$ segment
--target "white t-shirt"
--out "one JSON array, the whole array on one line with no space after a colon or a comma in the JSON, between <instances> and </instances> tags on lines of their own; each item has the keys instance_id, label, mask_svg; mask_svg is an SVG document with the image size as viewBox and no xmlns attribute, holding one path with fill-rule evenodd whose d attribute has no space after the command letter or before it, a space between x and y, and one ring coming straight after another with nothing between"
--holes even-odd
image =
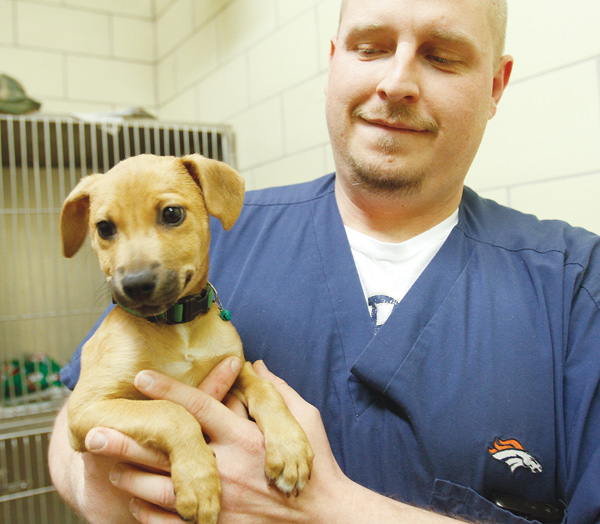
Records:
<instances>
[{"instance_id":1,"label":"white t-shirt","mask_svg":"<svg viewBox=\"0 0 600 524\"><path fill-rule=\"evenodd\" d=\"M441 247L458 221L458 208L450 217L422 234L400 243L390 243L382 242L350 228L345 228L374 326L375 332L384 324L395 307L402 299Z\"/></svg>"}]
</instances>

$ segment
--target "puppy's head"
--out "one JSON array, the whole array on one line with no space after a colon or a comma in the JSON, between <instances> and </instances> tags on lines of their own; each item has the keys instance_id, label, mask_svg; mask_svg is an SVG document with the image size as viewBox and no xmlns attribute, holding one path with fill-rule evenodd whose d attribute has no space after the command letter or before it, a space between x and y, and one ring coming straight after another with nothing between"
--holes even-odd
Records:
<instances>
[{"instance_id":1,"label":"puppy's head","mask_svg":"<svg viewBox=\"0 0 600 524\"><path fill-rule=\"evenodd\" d=\"M244 180L227 164L196 155L190 155L182 158L142 155L122 161L104 175L95 174L83 178L66 199L61 213L60 224L64 255L70 258L80 249L89 228L92 245L98 256L114 297L119 304L144 316L158 315L170 307L181 297L198 292L205 286L208 272L209 213L218 218L226 229L231 228L240 213L244 194Z\"/></svg>"}]
</instances>

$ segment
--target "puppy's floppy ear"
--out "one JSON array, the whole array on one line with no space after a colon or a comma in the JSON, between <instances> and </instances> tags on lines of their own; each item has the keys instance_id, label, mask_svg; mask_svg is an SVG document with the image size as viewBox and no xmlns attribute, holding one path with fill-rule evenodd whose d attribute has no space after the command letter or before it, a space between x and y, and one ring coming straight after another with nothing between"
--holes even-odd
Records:
<instances>
[{"instance_id":1,"label":"puppy's floppy ear","mask_svg":"<svg viewBox=\"0 0 600 524\"><path fill-rule=\"evenodd\" d=\"M225 163L207 158L197 153L180 158L183 164L197 184L201 187L209 213L219 219L227 231L231 228L240 214L244 197L244 180L235 170Z\"/></svg>"},{"instance_id":2,"label":"puppy's floppy ear","mask_svg":"<svg viewBox=\"0 0 600 524\"><path fill-rule=\"evenodd\" d=\"M99 175L90 175L83 178L71 192L64 202L60 217L60 228L62 240L63 252L65 257L70 258L75 255L83 243L87 233L89 217L89 212L90 194L93 186L97 181Z\"/></svg>"}]
</instances>

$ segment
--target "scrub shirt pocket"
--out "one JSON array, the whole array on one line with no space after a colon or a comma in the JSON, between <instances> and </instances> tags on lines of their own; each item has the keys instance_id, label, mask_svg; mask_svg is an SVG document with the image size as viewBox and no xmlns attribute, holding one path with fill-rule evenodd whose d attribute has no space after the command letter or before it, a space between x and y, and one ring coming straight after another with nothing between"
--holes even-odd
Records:
<instances>
[{"instance_id":1,"label":"scrub shirt pocket","mask_svg":"<svg viewBox=\"0 0 600 524\"><path fill-rule=\"evenodd\" d=\"M432 494L430 500L430 506L432 510L438 511L450 516L460 517L475 522L487 522L497 524L531 524L532 521L526 520L500 508L480 495L472 489L452 483L448 481L437 479L435 482Z\"/></svg>"}]
</instances>

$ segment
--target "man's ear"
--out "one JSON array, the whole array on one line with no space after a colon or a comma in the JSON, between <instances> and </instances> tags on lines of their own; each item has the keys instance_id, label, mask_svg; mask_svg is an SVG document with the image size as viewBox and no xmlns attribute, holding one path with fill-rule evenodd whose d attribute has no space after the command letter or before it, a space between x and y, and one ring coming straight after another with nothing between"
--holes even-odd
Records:
<instances>
[{"instance_id":1,"label":"man's ear","mask_svg":"<svg viewBox=\"0 0 600 524\"><path fill-rule=\"evenodd\" d=\"M489 119L493 118L495 116L499 102L508 84L514 63L513 57L509 55L505 55L500 60L493 81L492 96Z\"/></svg>"},{"instance_id":2,"label":"man's ear","mask_svg":"<svg viewBox=\"0 0 600 524\"><path fill-rule=\"evenodd\" d=\"M330 42L330 46L329 61L331 61L334 55L336 48L338 39L337 36L335 36L331 38Z\"/></svg>"},{"instance_id":3,"label":"man's ear","mask_svg":"<svg viewBox=\"0 0 600 524\"><path fill-rule=\"evenodd\" d=\"M90 175L83 178L70 193L64 202L60 217L60 227L64 257L70 258L75 255L85 240L88 228L89 214L90 195L99 175Z\"/></svg>"},{"instance_id":4,"label":"man's ear","mask_svg":"<svg viewBox=\"0 0 600 524\"><path fill-rule=\"evenodd\" d=\"M226 163L210 159L198 154L194 154L180 158L183 164L197 184L201 187L209 213L219 219L226 230L230 229L237 219L241 211L244 197L245 187L244 179L232 168Z\"/></svg>"}]
</instances>

